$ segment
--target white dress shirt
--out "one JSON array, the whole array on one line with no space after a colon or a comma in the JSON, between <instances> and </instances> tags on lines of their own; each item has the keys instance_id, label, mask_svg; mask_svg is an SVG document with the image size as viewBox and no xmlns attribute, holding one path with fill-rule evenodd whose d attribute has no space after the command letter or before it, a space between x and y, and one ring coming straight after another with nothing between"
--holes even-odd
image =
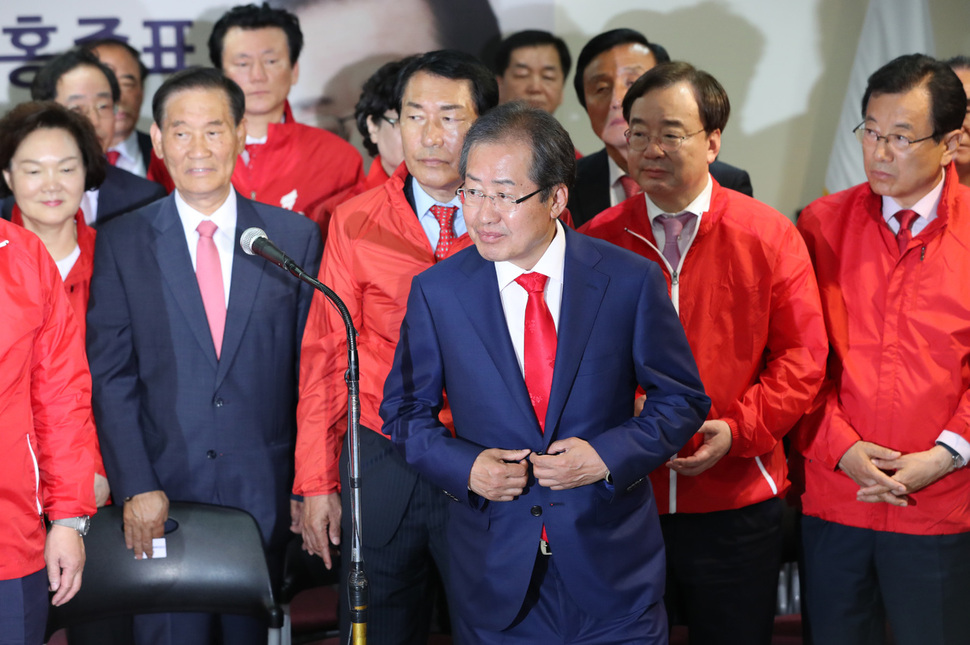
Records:
<instances>
[{"instance_id":1,"label":"white dress shirt","mask_svg":"<svg viewBox=\"0 0 970 645\"><path fill-rule=\"evenodd\" d=\"M209 216L205 216L187 204L175 189L175 199L178 212L184 231L194 273L196 269L196 257L198 241L200 236L197 230L198 225L205 219L211 220L217 227L213 239L220 257L226 305L228 307L235 240L237 213L236 208L236 193L234 189L229 190L229 196L217 210Z\"/></svg>"},{"instance_id":2,"label":"white dress shirt","mask_svg":"<svg viewBox=\"0 0 970 645\"><path fill-rule=\"evenodd\" d=\"M451 201L444 203L436 200L426 193L414 177L410 177L412 192L414 197L416 213L432 249L436 248L440 234L440 226L434 215L429 211L433 205L454 206L458 208L454 215L453 224L455 239L466 233L467 229L463 217L462 203L456 194Z\"/></svg>"},{"instance_id":3,"label":"white dress shirt","mask_svg":"<svg viewBox=\"0 0 970 645\"><path fill-rule=\"evenodd\" d=\"M137 131L133 130L129 137L120 143L110 148L109 151L117 151L120 155L115 167L128 171L140 177L145 178L147 173L148 160L144 160L138 142Z\"/></svg>"},{"instance_id":4,"label":"white dress shirt","mask_svg":"<svg viewBox=\"0 0 970 645\"><path fill-rule=\"evenodd\" d=\"M528 300L528 292L514 280L522 274L535 272L548 276L544 291L544 298L558 332L563 286L565 243L565 234L560 223L557 219L555 236L535 266L529 271L524 270L509 261L495 262L495 268L502 305L513 346L520 370L524 379L524 341L525 313Z\"/></svg>"},{"instance_id":5,"label":"white dress shirt","mask_svg":"<svg viewBox=\"0 0 970 645\"><path fill-rule=\"evenodd\" d=\"M686 212L695 215L685 225L679 237L678 244L681 256L681 264L699 228L701 219L710 209L713 188L712 177L708 174L707 182L704 189L699 193L697 197L682 210L676 213L667 213L658 206L644 193L648 217L650 221L652 230L658 250L663 251L666 241L665 229L659 218L663 216L676 216ZM679 267L670 267L674 271L679 271Z\"/></svg>"}]
</instances>

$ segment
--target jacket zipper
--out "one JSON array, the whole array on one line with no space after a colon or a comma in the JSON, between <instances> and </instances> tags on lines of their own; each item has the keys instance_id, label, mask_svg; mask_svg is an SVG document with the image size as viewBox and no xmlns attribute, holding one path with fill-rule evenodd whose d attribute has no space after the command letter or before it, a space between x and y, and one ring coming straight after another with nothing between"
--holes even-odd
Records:
<instances>
[{"instance_id":1,"label":"jacket zipper","mask_svg":"<svg viewBox=\"0 0 970 645\"><path fill-rule=\"evenodd\" d=\"M30 440L29 432L26 436L28 449L33 463L35 479L35 502L39 516L43 514L43 509L39 497L39 488L40 480L38 463L32 446Z\"/></svg>"}]
</instances>

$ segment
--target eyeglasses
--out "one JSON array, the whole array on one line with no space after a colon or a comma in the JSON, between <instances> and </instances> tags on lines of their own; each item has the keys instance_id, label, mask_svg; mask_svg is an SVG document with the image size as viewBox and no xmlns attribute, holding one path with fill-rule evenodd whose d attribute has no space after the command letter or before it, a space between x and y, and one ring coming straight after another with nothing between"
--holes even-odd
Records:
<instances>
[{"instance_id":1,"label":"eyeglasses","mask_svg":"<svg viewBox=\"0 0 970 645\"><path fill-rule=\"evenodd\" d=\"M455 192L462 200L463 204L469 207L478 208L484 205L486 199L490 200L497 209L503 212L511 212L515 211L518 205L536 195L545 189L541 188L525 196L518 198L508 194L500 192L495 195L489 195L479 189L459 188Z\"/></svg>"},{"instance_id":2,"label":"eyeglasses","mask_svg":"<svg viewBox=\"0 0 970 645\"><path fill-rule=\"evenodd\" d=\"M880 135L876 131L865 127L865 121L852 130L861 144L865 145L874 146L881 140L885 141L894 150L898 152L906 152L913 145L934 138L934 134L918 139L911 139L899 134Z\"/></svg>"},{"instance_id":3,"label":"eyeglasses","mask_svg":"<svg viewBox=\"0 0 970 645\"><path fill-rule=\"evenodd\" d=\"M381 119L387 123L392 127L396 127L401 119L398 118L390 117L382 115Z\"/></svg>"},{"instance_id":4,"label":"eyeglasses","mask_svg":"<svg viewBox=\"0 0 970 645\"><path fill-rule=\"evenodd\" d=\"M679 135L671 133L664 133L656 137L649 135L646 131L640 130L628 129L624 134L630 149L639 152L645 150L652 142L656 142L664 152L676 152L681 148L685 140L706 130L702 129L685 135Z\"/></svg>"}]
</instances>

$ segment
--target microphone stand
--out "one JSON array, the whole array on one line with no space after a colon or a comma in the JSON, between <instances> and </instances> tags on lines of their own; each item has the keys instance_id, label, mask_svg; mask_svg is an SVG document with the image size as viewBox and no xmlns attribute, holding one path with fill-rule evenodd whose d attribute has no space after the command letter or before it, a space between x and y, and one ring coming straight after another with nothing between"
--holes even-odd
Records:
<instances>
[{"instance_id":1,"label":"microphone stand","mask_svg":"<svg viewBox=\"0 0 970 645\"><path fill-rule=\"evenodd\" d=\"M367 612L369 597L369 588L363 565L361 534L361 511L359 438L360 426L359 365L357 346L357 333L346 305L334 291L290 261L279 265L296 277L322 293L338 310L346 328L348 351L348 368L344 376L348 391L348 426L350 455L349 464L349 477L351 500L351 568L348 578L348 590L351 621L351 645L366 645Z\"/></svg>"}]
</instances>

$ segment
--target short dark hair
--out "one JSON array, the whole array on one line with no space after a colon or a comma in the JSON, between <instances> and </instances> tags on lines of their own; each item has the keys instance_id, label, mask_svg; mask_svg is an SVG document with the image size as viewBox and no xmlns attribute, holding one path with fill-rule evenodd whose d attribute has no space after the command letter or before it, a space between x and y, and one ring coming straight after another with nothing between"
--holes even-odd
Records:
<instances>
[{"instance_id":1,"label":"short dark hair","mask_svg":"<svg viewBox=\"0 0 970 645\"><path fill-rule=\"evenodd\" d=\"M575 148L567 132L555 117L542 110L531 107L520 101L513 101L496 107L474 122L466 135L460 158L459 171L461 178L465 178L469 152L473 146L501 142L527 142L532 151L529 177L542 191L539 198L545 202L553 193L556 186L562 184L571 189L575 180L576 168Z\"/></svg>"},{"instance_id":2,"label":"short dark hair","mask_svg":"<svg viewBox=\"0 0 970 645\"><path fill-rule=\"evenodd\" d=\"M934 142L940 142L944 134L961 128L966 113L967 97L959 78L948 64L931 57L921 54L910 54L897 57L877 70L869 78L861 106L862 118L866 118L867 108L870 97L885 94L901 94L920 86L925 86L930 96Z\"/></svg>"},{"instance_id":3,"label":"short dark hair","mask_svg":"<svg viewBox=\"0 0 970 645\"><path fill-rule=\"evenodd\" d=\"M275 9L265 2L259 6L252 4L235 6L225 13L215 24L208 40L209 57L213 66L221 70L224 39L227 32L234 26L246 30L269 28L279 28L284 32L287 38L290 63L295 65L302 50L304 40L299 21L295 15L284 9Z\"/></svg>"},{"instance_id":4,"label":"short dark hair","mask_svg":"<svg viewBox=\"0 0 970 645\"><path fill-rule=\"evenodd\" d=\"M554 47L558 54L564 79L568 76L572 62L569 50L564 40L547 31L537 30L526 30L512 34L500 43L495 54L493 64L493 70L496 75L503 76L509 66L512 52L520 48L550 45Z\"/></svg>"},{"instance_id":5,"label":"short dark hair","mask_svg":"<svg viewBox=\"0 0 970 645\"><path fill-rule=\"evenodd\" d=\"M218 90L224 92L229 103L235 125L239 125L245 114L245 96L243 90L233 81L227 77L219 69L203 67L190 67L177 72L166 79L156 92L152 101L152 112L154 121L161 130L164 120L166 104L170 96L179 92L195 89L212 90Z\"/></svg>"},{"instance_id":6,"label":"short dark hair","mask_svg":"<svg viewBox=\"0 0 970 645\"><path fill-rule=\"evenodd\" d=\"M80 150L85 173L85 190L90 190L99 186L104 181L107 163L99 140L90 121L83 116L53 101L32 101L18 104L0 119L0 167L9 171L12 159L23 142L34 131L42 129L60 129L69 133L74 139ZM0 175L0 196L11 195L11 189Z\"/></svg>"},{"instance_id":7,"label":"short dark hair","mask_svg":"<svg viewBox=\"0 0 970 645\"><path fill-rule=\"evenodd\" d=\"M651 91L670 87L681 82L687 82L691 87L697 104L702 125L707 133L725 129L730 113L730 101L724 88L712 75L702 70L698 70L688 63L681 61L673 61L659 64L646 72L630 87L625 96L622 105L624 118L629 122L631 109L634 102Z\"/></svg>"},{"instance_id":8,"label":"short dark hair","mask_svg":"<svg viewBox=\"0 0 970 645\"><path fill-rule=\"evenodd\" d=\"M660 63L660 53L669 60L666 50L660 46L652 45L642 33L632 29L620 28L604 32L592 38L582 49L577 60L574 82L574 87L580 104L586 109L586 104L583 80L584 70L599 55L621 45L630 44L640 44L648 48L657 60Z\"/></svg>"},{"instance_id":9,"label":"short dark hair","mask_svg":"<svg viewBox=\"0 0 970 645\"><path fill-rule=\"evenodd\" d=\"M469 81L477 115L480 116L498 104L498 85L493 73L474 56L457 50L438 50L415 56L399 72L395 96L395 107L400 113L404 91L411 77L418 72L423 72L449 79Z\"/></svg>"},{"instance_id":10,"label":"short dark hair","mask_svg":"<svg viewBox=\"0 0 970 645\"><path fill-rule=\"evenodd\" d=\"M92 53L99 47L116 47L125 50L137 63L139 70L141 86L143 86L149 72L148 67L141 61L140 52L126 42L116 38L99 38L101 39L88 40L78 44L80 47Z\"/></svg>"},{"instance_id":11,"label":"short dark hair","mask_svg":"<svg viewBox=\"0 0 970 645\"><path fill-rule=\"evenodd\" d=\"M957 55L945 61L946 65L955 70L970 69L970 56L962 55Z\"/></svg>"},{"instance_id":12,"label":"short dark hair","mask_svg":"<svg viewBox=\"0 0 970 645\"><path fill-rule=\"evenodd\" d=\"M43 101L56 100L57 94L57 84L61 77L78 67L87 66L96 68L104 74L108 81L111 91L113 102L117 103L120 98L120 87L113 71L101 62L92 52L79 47L75 47L51 59L38 71L31 85L31 98L36 101Z\"/></svg>"},{"instance_id":13,"label":"short dark hair","mask_svg":"<svg viewBox=\"0 0 970 645\"><path fill-rule=\"evenodd\" d=\"M397 110L396 96L397 82L399 72L414 56L383 64L364 84L360 97L355 107L355 117L357 128L363 138L364 146L372 157L378 155L378 149L375 143L371 141L367 121L369 117L377 123L388 110Z\"/></svg>"}]
</instances>

